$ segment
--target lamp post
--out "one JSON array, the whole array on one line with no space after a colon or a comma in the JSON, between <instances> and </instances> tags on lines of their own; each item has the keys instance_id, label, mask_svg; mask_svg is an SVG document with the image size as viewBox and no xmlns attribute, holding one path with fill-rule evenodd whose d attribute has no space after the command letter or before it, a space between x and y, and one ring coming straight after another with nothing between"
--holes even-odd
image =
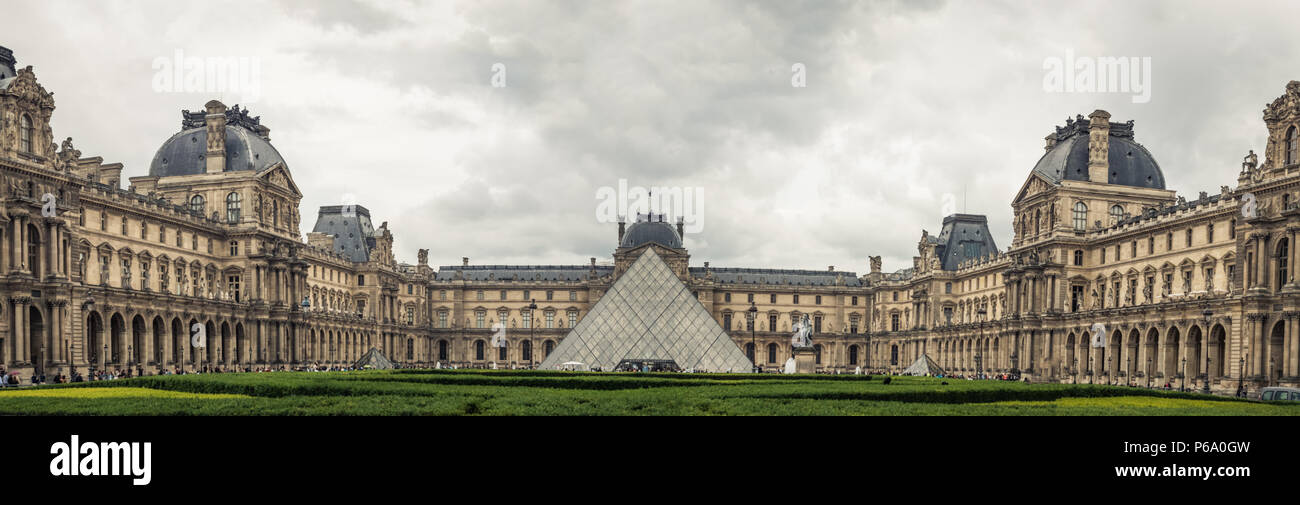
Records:
<instances>
[{"instance_id":1,"label":"lamp post","mask_svg":"<svg viewBox=\"0 0 1300 505\"><path fill-rule=\"evenodd\" d=\"M1181 360L1182 371L1181 376L1182 374L1182 379L1180 382L1180 391L1186 391L1186 364L1187 360L1185 356Z\"/></svg>"},{"instance_id":2,"label":"lamp post","mask_svg":"<svg viewBox=\"0 0 1300 505\"><path fill-rule=\"evenodd\" d=\"M1144 375L1146 379L1146 387L1150 390L1150 382L1152 366L1152 359L1149 355L1147 362L1147 366L1145 372L1144 370Z\"/></svg>"},{"instance_id":3,"label":"lamp post","mask_svg":"<svg viewBox=\"0 0 1300 505\"><path fill-rule=\"evenodd\" d=\"M1073 358L1072 369L1072 383L1077 385L1077 370L1078 360L1077 356Z\"/></svg>"},{"instance_id":4,"label":"lamp post","mask_svg":"<svg viewBox=\"0 0 1300 505\"><path fill-rule=\"evenodd\" d=\"M752 367L752 372L757 373L758 369L756 362L756 356L757 352L755 336L755 324L756 315L758 310L754 302L751 302L751 307L746 312L746 318L751 331L751 350L750 355Z\"/></svg>"},{"instance_id":5,"label":"lamp post","mask_svg":"<svg viewBox=\"0 0 1300 505\"><path fill-rule=\"evenodd\" d=\"M1208 304L1202 312L1206 325L1206 334L1205 338L1206 346L1206 363L1204 384L1202 390L1203 394L1211 394L1210 384L1211 378L1212 361L1210 349L1210 343L1209 336L1213 334L1210 329L1210 324L1213 313Z\"/></svg>"},{"instance_id":6,"label":"lamp post","mask_svg":"<svg viewBox=\"0 0 1300 505\"><path fill-rule=\"evenodd\" d=\"M1275 358L1270 358L1269 365L1268 374L1266 378L1266 386L1272 386L1273 373L1276 366L1275 363Z\"/></svg>"},{"instance_id":7,"label":"lamp post","mask_svg":"<svg viewBox=\"0 0 1300 505\"><path fill-rule=\"evenodd\" d=\"M533 369L533 359L532 355L534 351L533 346L535 321L530 321L529 356L529 368ZM530 315L530 319L535 319L535 312L537 307L535 303L535 299L531 299L529 307Z\"/></svg>"},{"instance_id":8,"label":"lamp post","mask_svg":"<svg viewBox=\"0 0 1300 505\"><path fill-rule=\"evenodd\" d=\"M1126 362L1126 386L1133 386L1132 376L1132 366L1134 359L1130 351L1130 354Z\"/></svg>"},{"instance_id":9,"label":"lamp post","mask_svg":"<svg viewBox=\"0 0 1300 505\"><path fill-rule=\"evenodd\" d=\"M987 309L981 305L977 310L977 314L979 321L980 331L980 335L978 340L980 347L975 358L977 366L977 378L982 378L982 342L983 338L984 322L987 316Z\"/></svg>"},{"instance_id":10,"label":"lamp post","mask_svg":"<svg viewBox=\"0 0 1300 505\"><path fill-rule=\"evenodd\" d=\"M71 357L70 352L70 339L65 339L65 357L70 367L70 372L68 377L69 383L74 375L75 377L75 365Z\"/></svg>"},{"instance_id":11,"label":"lamp post","mask_svg":"<svg viewBox=\"0 0 1300 505\"><path fill-rule=\"evenodd\" d=\"M1246 357L1241 357L1239 365L1239 384L1237 392L1237 396L1240 397L1244 396L1244 377L1245 371ZM1248 356L1249 352L1245 355Z\"/></svg>"}]
</instances>

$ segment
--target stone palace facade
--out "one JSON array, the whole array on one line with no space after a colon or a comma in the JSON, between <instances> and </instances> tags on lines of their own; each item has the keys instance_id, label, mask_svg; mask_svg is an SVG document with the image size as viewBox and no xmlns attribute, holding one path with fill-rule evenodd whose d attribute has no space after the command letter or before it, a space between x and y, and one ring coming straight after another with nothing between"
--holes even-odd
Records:
<instances>
[{"instance_id":1,"label":"stone palace facade","mask_svg":"<svg viewBox=\"0 0 1300 505\"><path fill-rule=\"evenodd\" d=\"M298 208L302 195L260 118L216 101L182 115L181 129L159 147L146 176L132 177L122 190L123 165L81 155L70 138L58 144L49 125L55 102L29 67L18 70L12 52L0 47L0 362L9 371L54 373L68 368L195 369L351 363L373 346L397 362L419 366L526 367L538 365L643 251L653 248L753 361L771 371L790 357L791 322L810 316L820 371L899 371L924 354L953 374L1013 372L1035 381L1210 384L1220 390L1299 382L1294 236L1300 222L1295 195L1300 186L1300 82L1293 82L1263 113L1269 136L1263 162L1248 157L1234 187L1188 200L1165 188L1164 174L1150 153L1135 141L1134 124L1112 122L1104 110L1068 121L1046 137L1046 151L1012 201L1015 234L1009 249L999 250L982 215L957 214L944 218L939 235L922 232L912 267L886 274L876 256L868 272L692 266L680 223L661 215L643 215L619 226L612 260L570 265L458 265L432 268L423 249L415 265L395 262L388 224L375 227L363 206L322 206L304 241ZM206 347L192 346L195 331L206 334Z\"/></svg>"}]
</instances>

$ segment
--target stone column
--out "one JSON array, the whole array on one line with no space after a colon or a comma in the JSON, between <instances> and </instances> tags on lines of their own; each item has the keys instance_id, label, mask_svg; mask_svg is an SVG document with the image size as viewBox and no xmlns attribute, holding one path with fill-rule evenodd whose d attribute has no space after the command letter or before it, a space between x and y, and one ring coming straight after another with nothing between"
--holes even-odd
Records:
<instances>
[{"instance_id":1,"label":"stone column","mask_svg":"<svg viewBox=\"0 0 1300 505\"><path fill-rule=\"evenodd\" d=\"M14 340L14 361L19 363L26 362L30 362L30 351L28 348L30 341L27 333L28 329L26 320L28 316L28 305L31 299L24 297L17 297L13 305L14 317L14 327L12 333Z\"/></svg>"}]
</instances>

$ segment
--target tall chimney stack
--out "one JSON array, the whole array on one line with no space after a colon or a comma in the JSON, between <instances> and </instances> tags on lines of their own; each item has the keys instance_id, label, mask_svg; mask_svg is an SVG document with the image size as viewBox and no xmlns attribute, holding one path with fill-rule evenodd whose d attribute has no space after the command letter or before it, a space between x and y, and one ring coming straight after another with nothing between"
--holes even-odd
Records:
<instances>
[{"instance_id":1,"label":"tall chimney stack","mask_svg":"<svg viewBox=\"0 0 1300 505\"><path fill-rule=\"evenodd\" d=\"M469 266L469 259L468 257L464 257L462 258L463 266Z\"/></svg>"},{"instance_id":2,"label":"tall chimney stack","mask_svg":"<svg viewBox=\"0 0 1300 505\"><path fill-rule=\"evenodd\" d=\"M206 113L205 122L207 141L205 154L206 168L205 172L210 174L224 172L226 167L225 146L226 106L219 101L213 100L205 104Z\"/></svg>"},{"instance_id":3,"label":"tall chimney stack","mask_svg":"<svg viewBox=\"0 0 1300 505\"><path fill-rule=\"evenodd\" d=\"M1090 182L1107 183L1109 174L1108 153L1110 114L1103 110L1097 110L1088 116L1090 120L1089 131L1089 154L1088 169Z\"/></svg>"}]
</instances>

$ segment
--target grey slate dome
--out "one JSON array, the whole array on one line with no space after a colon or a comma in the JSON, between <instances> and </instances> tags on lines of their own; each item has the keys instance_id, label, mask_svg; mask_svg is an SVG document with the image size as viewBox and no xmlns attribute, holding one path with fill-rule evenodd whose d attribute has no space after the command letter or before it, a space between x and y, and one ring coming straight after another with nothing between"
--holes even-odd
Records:
<instances>
[{"instance_id":1,"label":"grey slate dome","mask_svg":"<svg viewBox=\"0 0 1300 505\"><path fill-rule=\"evenodd\" d=\"M670 248L682 248L682 240L672 224L659 220L652 220L642 221L638 220L627 229L619 245L620 248L634 248L652 242Z\"/></svg>"},{"instance_id":2,"label":"grey slate dome","mask_svg":"<svg viewBox=\"0 0 1300 505\"><path fill-rule=\"evenodd\" d=\"M1112 184L1158 189L1166 189L1164 176L1157 162L1148 150L1133 139L1133 121L1125 123L1110 123L1110 133L1108 137L1108 167L1107 183ZM1044 176L1055 184L1063 180L1089 181L1088 159L1089 155L1089 122L1080 115L1077 121L1067 120L1067 127L1058 127L1055 136L1055 144L1043 155L1035 166L1034 171Z\"/></svg>"},{"instance_id":3,"label":"grey slate dome","mask_svg":"<svg viewBox=\"0 0 1300 505\"><path fill-rule=\"evenodd\" d=\"M248 118L246 108L242 112L237 105L226 112L225 171L261 171L277 163L286 163L267 137L268 129L260 125L260 118ZM159 177L202 174L206 172L206 162L204 158L207 144L207 131L203 124L203 113L183 111L183 130L169 138L157 151L150 165L149 175Z\"/></svg>"}]
</instances>

